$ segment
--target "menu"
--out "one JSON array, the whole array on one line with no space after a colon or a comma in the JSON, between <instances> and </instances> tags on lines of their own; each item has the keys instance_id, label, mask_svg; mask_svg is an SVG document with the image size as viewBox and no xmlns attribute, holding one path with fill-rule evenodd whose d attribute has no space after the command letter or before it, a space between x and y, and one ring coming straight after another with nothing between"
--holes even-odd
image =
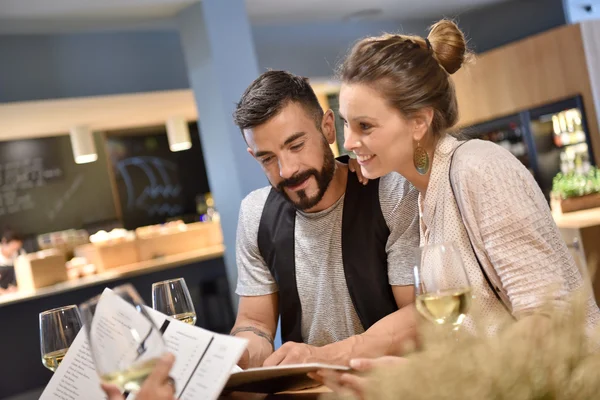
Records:
<instances>
[{"instance_id":1,"label":"menu","mask_svg":"<svg viewBox=\"0 0 600 400\"><path fill-rule=\"evenodd\" d=\"M148 313L160 329L164 341L168 350L175 355L176 360L170 374L175 380L177 393L175 397L182 400L200 399L217 399L226 383L232 370L246 348L247 340L214 333L179 321L166 316L150 308L146 307ZM100 380L95 368L87 336L86 330L82 329L69 349L65 357L42 394L40 400L76 400L80 399L105 400L106 396L100 387ZM102 329L102 340L107 346L120 343L118 327L123 323L136 324L135 318L123 303L125 302L109 289L104 290L95 314L102 318L94 318L93 327ZM129 346L129 349L137 349L137 346ZM127 400L135 398L132 393Z\"/></svg>"}]
</instances>

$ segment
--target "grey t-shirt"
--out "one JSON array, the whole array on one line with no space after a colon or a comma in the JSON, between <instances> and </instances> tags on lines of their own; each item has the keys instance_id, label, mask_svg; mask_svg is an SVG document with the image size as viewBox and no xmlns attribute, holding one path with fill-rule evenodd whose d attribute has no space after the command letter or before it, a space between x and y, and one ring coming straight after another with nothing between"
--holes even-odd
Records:
<instances>
[{"instance_id":1,"label":"grey t-shirt","mask_svg":"<svg viewBox=\"0 0 600 400\"><path fill-rule=\"evenodd\" d=\"M344 200L344 195L328 209L314 213L296 212L295 235L295 262L297 287L302 309L302 336L305 343L316 346L326 345L364 332L348 291L342 261L341 236L342 219ZM418 191L398 173L392 173L380 178L379 191L381 209L390 232L386 247L388 259L388 276L390 285L408 286L413 283L412 266L414 249L419 246L419 232L417 199ZM241 296L254 296L270 294L278 291L277 285L258 249L257 236L262 213L271 187L265 187L249 194L241 204L238 225L236 247L238 271L237 294Z\"/></svg>"}]
</instances>

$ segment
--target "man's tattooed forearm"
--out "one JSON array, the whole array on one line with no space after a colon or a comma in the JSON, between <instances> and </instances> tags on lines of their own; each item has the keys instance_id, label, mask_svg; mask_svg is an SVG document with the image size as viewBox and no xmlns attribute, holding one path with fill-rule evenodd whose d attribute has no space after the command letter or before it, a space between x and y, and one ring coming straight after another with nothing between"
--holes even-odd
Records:
<instances>
[{"instance_id":1,"label":"man's tattooed forearm","mask_svg":"<svg viewBox=\"0 0 600 400\"><path fill-rule=\"evenodd\" d=\"M231 336L235 336L239 333L244 332L250 332L268 341L274 349L274 342L270 335L259 329L254 327L248 326L245 327L240 327L233 330L230 334Z\"/></svg>"}]
</instances>

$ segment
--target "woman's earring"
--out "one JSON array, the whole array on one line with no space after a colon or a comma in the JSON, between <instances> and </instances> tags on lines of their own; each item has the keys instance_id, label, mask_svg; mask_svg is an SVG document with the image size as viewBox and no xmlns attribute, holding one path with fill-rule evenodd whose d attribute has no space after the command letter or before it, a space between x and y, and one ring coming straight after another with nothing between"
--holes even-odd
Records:
<instances>
[{"instance_id":1,"label":"woman's earring","mask_svg":"<svg viewBox=\"0 0 600 400\"><path fill-rule=\"evenodd\" d=\"M424 175L429 171L430 166L430 162L428 154L423 147L421 147L419 142L417 142L417 146L414 150L413 157L414 166L419 174Z\"/></svg>"}]
</instances>

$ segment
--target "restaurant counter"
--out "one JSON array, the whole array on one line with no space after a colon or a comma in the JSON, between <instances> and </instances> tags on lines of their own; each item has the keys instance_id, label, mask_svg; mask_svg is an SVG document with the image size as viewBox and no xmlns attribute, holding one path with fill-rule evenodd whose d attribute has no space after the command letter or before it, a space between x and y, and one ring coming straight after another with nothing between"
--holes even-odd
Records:
<instances>
[{"instance_id":1,"label":"restaurant counter","mask_svg":"<svg viewBox=\"0 0 600 400\"><path fill-rule=\"evenodd\" d=\"M224 252L224 245L216 245L210 247L174 255L166 256L146 261L130 264L115 268L93 275L63 282L57 284L36 289L11 293L0 296L0 308L10 304L57 294L85 287L107 283L120 279L122 279L176 267L183 265L223 256Z\"/></svg>"},{"instance_id":2,"label":"restaurant counter","mask_svg":"<svg viewBox=\"0 0 600 400\"><path fill-rule=\"evenodd\" d=\"M561 214L554 211L553 216L555 222L559 228L576 229L582 229L596 226L600 226L600 208L593 208L585 210L577 211Z\"/></svg>"},{"instance_id":3,"label":"restaurant counter","mask_svg":"<svg viewBox=\"0 0 600 400\"><path fill-rule=\"evenodd\" d=\"M231 329L235 317L233 310L223 256L224 246L220 244L193 251L167 256L114 268L98 274L37 289L0 296L0 351L5 362L0 363L0 399L37 389L44 387L52 376L51 372L43 367L41 362L38 314L43 311L71 304L79 304L102 292L105 287L114 287L128 282L133 285L147 304L151 306L151 291L152 283L169 279L182 277L186 280L198 317L197 325L218 332L227 332Z\"/></svg>"},{"instance_id":4,"label":"restaurant counter","mask_svg":"<svg viewBox=\"0 0 600 400\"><path fill-rule=\"evenodd\" d=\"M562 237L575 261L581 269L590 273L593 289L597 303L600 304L600 256L598 243L600 239L600 208L593 208L583 210L570 212L562 214L558 212L553 212L553 218L560 231Z\"/></svg>"}]
</instances>

